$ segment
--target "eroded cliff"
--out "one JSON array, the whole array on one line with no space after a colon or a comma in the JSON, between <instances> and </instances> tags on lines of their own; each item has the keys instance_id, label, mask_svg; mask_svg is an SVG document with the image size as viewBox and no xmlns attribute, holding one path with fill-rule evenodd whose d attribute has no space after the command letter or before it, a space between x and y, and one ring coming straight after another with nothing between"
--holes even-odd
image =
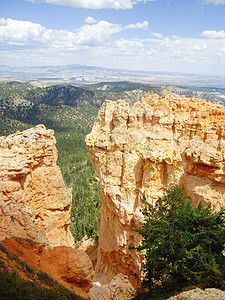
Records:
<instances>
[{"instance_id":1,"label":"eroded cliff","mask_svg":"<svg viewBox=\"0 0 225 300\"><path fill-rule=\"evenodd\" d=\"M71 190L66 188L59 168L56 164L57 156L56 142L53 130L47 130L43 125L39 125L33 128L4 137L0 137L0 228L0 241L6 237L17 236L30 239L53 246L73 246L73 239L69 228L70 220L70 213L72 201L72 195Z\"/></svg>"},{"instance_id":2,"label":"eroded cliff","mask_svg":"<svg viewBox=\"0 0 225 300\"><path fill-rule=\"evenodd\" d=\"M4 266L8 270L14 270L21 276L26 279L37 282L36 274L39 269L43 271L65 286L83 297L88 298L87 292L92 285L91 279L92 279L94 272L92 263L85 251L81 249L75 249L73 239L69 228L70 222L70 216L72 201L72 191L65 186L60 169L56 164L57 158L56 142L53 130L47 130L43 125L39 125L33 128L4 137L0 137L0 233L1 249L5 250L0 252L1 267ZM26 270L31 270L30 275Z\"/></svg>"},{"instance_id":3,"label":"eroded cliff","mask_svg":"<svg viewBox=\"0 0 225 300\"><path fill-rule=\"evenodd\" d=\"M184 96L170 95L159 96L152 93L147 95L139 102L135 103L133 107L121 99L116 102L106 101L101 108L91 133L86 138L86 144L91 155L95 171L100 180L102 203L99 216L99 245L95 279L103 283L109 282L117 273L128 274L136 273L138 276L136 281L130 277L134 285L138 285L141 265L141 260L136 253L129 250L129 245L137 245L140 241L140 236L131 229L141 225L142 217L140 211L143 196L153 203L161 196L166 188L177 183L181 183L190 199L195 203L201 200L206 204L211 202L213 209L218 209L225 204L225 175L224 171L225 163L225 133L224 129L225 121L225 108L221 105L208 103L204 100L185 98Z\"/></svg>"}]
</instances>

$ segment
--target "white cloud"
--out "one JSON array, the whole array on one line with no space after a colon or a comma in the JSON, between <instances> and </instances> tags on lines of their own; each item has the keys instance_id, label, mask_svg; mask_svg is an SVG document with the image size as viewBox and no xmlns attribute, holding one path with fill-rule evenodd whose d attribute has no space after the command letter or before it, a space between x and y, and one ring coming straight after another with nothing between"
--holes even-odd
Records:
<instances>
[{"instance_id":1,"label":"white cloud","mask_svg":"<svg viewBox=\"0 0 225 300\"><path fill-rule=\"evenodd\" d=\"M143 21L142 23L139 22L135 24L130 24L124 27L127 29L143 29L147 30L148 28L149 23L147 21Z\"/></svg>"},{"instance_id":2,"label":"white cloud","mask_svg":"<svg viewBox=\"0 0 225 300\"><path fill-rule=\"evenodd\" d=\"M217 53L216 53L219 57L224 58L225 58L225 47L221 47Z\"/></svg>"},{"instance_id":3,"label":"white cloud","mask_svg":"<svg viewBox=\"0 0 225 300\"><path fill-rule=\"evenodd\" d=\"M176 39L174 43L175 45L180 46L181 45L181 41L178 39Z\"/></svg>"},{"instance_id":4,"label":"white cloud","mask_svg":"<svg viewBox=\"0 0 225 300\"><path fill-rule=\"evenodd\" d=\"M193 45L190 49L193 51L201 51L207 49L207 45L205 44L203 45Z\"/></svg>"},{"instance_id":5,"label":"white cloud","mask_svg":"<svg viewBox=\"0 0 225 300\"><path fill-rule=\"evenodd\" d=\"M164 36L160 33L153 33L152 35L157 38L162 39L163 37Z\"/></svg>"},{"instance_id":6,"label":"white cloud","mask_svg":"<svg viewBox=\"0 0 225 300\"><path fill-rule=\"evenodd\" d=\"M96 23L99 21L90 16L88 16L85 20L86 23L91 24Z\"/></svg>"},{"instance_id":7,"label":"white cloud","mask_svg":"<svg viewBox=\"0 0 225 300\"><path fill-rule=\"evenodd\" d=\"M143 51L143 46L144 46L142 42L128 40L122 39L115 41L114 45L117 49L117 50L120 54L122 50L123 53L124 51L126 55L132 55L136 56L140 54L141 51Z\"/></svg>"},{"instance_id":8,"label":"white cloud","mask_svg":"<svg viewBox=\"0 0 225 300\"><path fill-rule=\"evenodd\" d=\"M211 3L215 5L224 4L225 4L225 0L204 0L203 3L207 3L205 4Z\"/></svg>"},{"instance_id":9,"label":"white cloud","mask_svg":"<svg viewBox=\"0 0 225 300\"><path fill-rule=\"evenodd\" d=\"M69 31L65 30L55 30L47 29L39 24L31 23L33 22L0 18L0 41L5 44L12 45L25 45L34 47L35 45L38 47L48 47L52 46L57 48L70 47L74 47L77 45L95 45L107 43L110 39L112 35L128 29L136 29L136 28L144 30L148 28L148 21L141 22L143 23L130 24L126 26L122 26L118 24L114 24L103 20L98 21L91 17L87 17L85 21L87 23L78 29L74 32Z\"/></svg>"},{"instance_id":10,"label":"white cloud","mask_svg":"<svg viewBox=\"0 0 225 300\"><path fill-rule=\"evenodd\" d=\"M211 39L225 39L225 34L224 30L217 31L213 30L206 30L202 32L201 36L204 37Z\"/></svg>"},{"instance_id":11,"label":"white cloud","mask_svg":"<svg viewBox=\"0 0 225 300\"><path fill-rule=\"evenodd\" d=\"M225 46L224 39L220 38L206 38L205 33L202 37L196 38L187 38L176 36L164 36L160 33L155 34L144 31L146 38L138 39L135 28L145 30L148 24L146 21L125 26L120 25L101 20L98 21L91 17L88 17L84 25L74 31L47 29L39 24L32 23L32 22L0 18L0 64L15 64L19 62L31 65L44 64L59 64L80 63L90 65L97 65L115 68L128 68L148 70L163 70L187 72L203 72L206 68L209 73L224 72L225 68ZM218 32L214 31L211 34L206 33L207 37L218 36ZM129 28L129 35L127 31Z\"/></svg>"},{"instance_id":12,"label":"white cloud","mask_svg":"<svg viewBox=\"0 0 225 300\"><path fill-rule=\"evenodd\" d=\"M166 47L170 47L171 46L171 42L169 38L167 37L166 36L161 44L162 45Z\"/></svg>"},{"instance_id":13,"label":"white cloud","mask_svg":"<svg viewBox=\"0 0 225 300\"><path fill-rule=\"evenodd\" d=\"M75 32L72 32L64 30L55 30L47 29L41 25L37 24L27 21L23 21L8 19L0 18L0 42L11 45L22 45L27 44L27 47L36 45L34 43L44 46L49 46L60 47L62 48L66 46L68 47L72 47L77 44L91 44L102 43L110 38L110 36L125 29L119 25L110 23L106 21L100 21L95 24L87 24L83 26Z\"/></svg>"},{"instance_id":14,"label":"white cloud","mask_svg":"<svg viewBox=\"0 0 225 300\"><path fill-rule=\"evenodd\" d=\"M143 39L142 41L144 45L146 57L146 60L153 70L154 66L157 68L157 64L160 66L164 66L164 70L187 72L195 72L204 73L205 69L209 74L215 70L219 70L224 73L225 66L225 62L222 58L224 54L223 50L224 44L223 40L210 39L206 40L202 38L186 38L175 36L171 37L166 37L163 39L149 39L145 42Z\"/></svg>"},{"instance_id":15,"label":"white cloud","mask_svg":"<svg viewBox=\"0 0 225 300\"><path fill-rule=\"evenodd\" d=\"M112 35L119 32L123 30L123 28L119 25L110 23L106 21L100 21L96 24L89 25L87 24L85 25L80 28L77 33L76 40L77 38L77 43L82 44L93 44L100 43L104 41L109 39Z\"/></svg>"},{"instance_id":16,"label":"white cloud","mask_svg":"<svg viewBox=\"0 0 225 300\"><path fill-rule=\"evenodd\" d=\"M155 55L156 54L156 50L154 49L150 49L145 53L148 55Z\"/></svg>"},{"instance_id":17,"label":"white cloud","mask_svg":"<svg viewBox=\"0 0 225 300\"><path fill-rule=\"evenodd\" d=\"M46 41L48 39L48 35L46 29L40 25L27 21L19 21L11 19L7 19L1 18L0 21L0 40L3 41L20 42L24 44L25 43L30 40L37 41L43 40L42 41L42 42Z\"/></svg>"},{"instance_id":18,"label":"white cloud","mask_svg":"<svg viewBox=\"0 0 225 300\"><path fill-rule=\"evenodd\" d=\"M156 0L26 0L33 3L38 3L43 2L51 4L67 6L76 8L97 9L104 9L108 8L115 9L132 9L134 5L135 5L141 2L154 1Z\"/></svg>"}]
</instances>

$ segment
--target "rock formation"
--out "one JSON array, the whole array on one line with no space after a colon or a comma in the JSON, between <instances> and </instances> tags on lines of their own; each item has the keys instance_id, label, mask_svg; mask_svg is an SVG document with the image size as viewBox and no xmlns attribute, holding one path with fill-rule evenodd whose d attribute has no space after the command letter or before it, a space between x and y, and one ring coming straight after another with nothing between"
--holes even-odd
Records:
<instances>
[{"instance_id":1,"label":"rock formation","mask_svg":"<svg viewBox=\"0 0 225 300\"><path fill-rule=\"evenodd\" d=\"M92 262L84 250L72 247L74 243L69 227L70 223L70 214L72 202L72 191L65 186L60 169L56 164L57 156L56 142L53 130L47 130L43 125L39 125L33 128L4 137L0 137L0 239L2 245L8 247L6 253L11 253L27 264L32 268L36 270L40 269L68 288L70 288L83 297L88 297L86 293L92 285L91 280L94 274ZM23 277L24 273L15 265L10 265L10 257L2 257L8 269L16 270ZM33 280L32 278L24 278L26 279Z\"/></svg>"},{"instance_id":2,"label":"rock formation","mask_svg":"<svg viewBox=\"0 0 225 300\"><path fill-rule=\"evenodd\" d=\"M45 245L36 243L32 241L26 240L19 238L15 238L11 239L7 238L0 243L1 246L5 246L7 250L7 256L3 257L0 246L0 261L3 261L5 265L10 271L15 270L23 279L35 281L35 277L34 273L39 270L46 273L61 284L83 297L88 298L87 293L86 293L92 285L92 279L94 272L92 264L87 254L82 249L75 249L72 247L61 246L50 248L45 248ZM30 272L31 278L29 278L28 272L19 266L28 266L34 270ZM16 261L12 264L12 258Z\"/></svg>"},{"instance_id":3,"label":"rock formation","mask_svg":"<svg viewBox=\"0 0 225 300\"><path fill-rule=\"evenodd\" d=\"M71 190L66 188L59 168L56 164L57 156L56 142L53 130L48 130L42 125L4 137L0 137L0 236L0 241L6 237L17 236L31 239L37 242L48 244L50 246L73 246L73 239L69 228L70 220L70 213L72 201L72 195Z\"/></svg>"},{"instance_id":4,"label":"rock formation","mask_svg":"<svg viewBox=\"0 0 225 300\"><path fill-rule=\"evenodd\" d=\"M203 290L199 288L197 288L192 290L180 293L179 295L172 297L171 297L167 300L195 300L199 299L210 300L221 300L225 299L225 291L222 291L218 289L212 288L210 288Z\"/></svg>"},{"instance_id":5,"label":"rock formation","mask_svg":"<svg viewBox=\"0 0 225 300\"><path fill-rule=\"evenodd\" d=\"M92 131L86 138L86 143L91 156L96 174L100 178L102 203L99 216L99 245L95 279L104 284L108 282L118 273L126 274L137 273L138 277L136 282L131 279L132 283L137 285L140 273L141 261L137 254L128 249L129 245L137 245L140 241L140 236L131 229L141 225L143 219L140 211L143 195L153 204L161 196L166 188L177 183L181 183L190 199L195 203L201 200L207 205L211 201L213 209L217 210L225 204L225 140L225 133L224 129L225 121L225 108L221 105L208 103L204 100L185 98L184 96L168 95L159 96L151 93L131 107L123 99L116 102L105 101L100 110Z\"/></svg>"},{"instance_id":6,"label":"rock formation","mask_svg":"<svg viewBox=\"0 0 225 300\"><path fill-rule=\"evenodd\" d=\"M95 267L97 263L97 256L98 244L98 240L95 238L89 238L88 240L87 236L84 236L84 237L81 241L79 245L79 249L81 249L85 251L88 255L92 263L94 268L96 268Z\"/></svg>"},{"instance_id":7,"label":"rock formation","mask_svg":"<svg viewBox=\"0 0 225 300\"><path fill-rule=\"evenodd\" d=\"M91 300L107 299L122 300L129 300L133 298L135 296L136 292L129 280L128 276L121 274L117 274L111 281L109 284L101 286L99 283L94 284L92 288L90 290L88 294L89 295L91 296Z\"/></svg>"}]
</instances>

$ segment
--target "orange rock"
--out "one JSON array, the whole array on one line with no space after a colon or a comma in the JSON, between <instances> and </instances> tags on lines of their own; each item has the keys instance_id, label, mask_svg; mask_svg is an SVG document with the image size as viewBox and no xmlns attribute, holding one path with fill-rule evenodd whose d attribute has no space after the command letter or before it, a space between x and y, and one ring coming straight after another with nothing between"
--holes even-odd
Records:
<instances>
[{"instance_id":1,"label":"orange rock","mask_svg":"<svg viewBox=\"0 0 225 300\"><path fill-rule=\"evenodd\" d=\"M92 282L91 282L94 272L92 264L87 254L81 249L75 249L71 247L61 246L48 249L42 244L35 243L31 241L18 239L11 239L7 238L3 241L6 246L9 252L17 253L16 254L20 260L25 261L28 265L34 269L43 271L49 275L54 279L69 289L70 289L84 297L87 298L86 292L92 287Z\"/></svg>"},{"instance_id":2,"label":"orange rock","mask_svg":"<svg viewBox=\"0 0 225 300\"><path fill-rule=\"evenodd\" d=\"M73 239L69 229L72 198L71 190L66 188L59 168L56 164L57 156L56 142L53 130L47 130L43 125L39 125L34 128L29 129L25 131L16 133L7 137L0 137L0 229L0 241L6 237L17 236L32 239L38 242L47 243L51 246L73 246Z\"/></svg>"},{"instance_id":3,"label":"orange rock","mask_svg":"<svg viewBox=\"0 0 225 300\"><path fill-rule=\"evenodd\" d=\"M212 104L200 99L187 98L173 94L160 96L148 93L141 101L136 103L131 108L123 99L116 102L107 101L102 105L92 131L86 138L86 143L91 156L96 174L100 178L102 203L98 221L99 235L98 260L97 262L95 280L105 284L109 282L118 273L126 274L137 273L137 281L129 277L134 285L138 285L140 279L141 259L136 253L129 250L129 245L137 245L141 238L132 228L141 226L143 218L139 209L144 206L141 201L144 195L153 204L169 186L179 183L183 185L188 197L195 203L203 200L206 204L210 202L215 210L225 205L225 134L224 130L225 122L225 108L218 104Z\"/></svg>"},{"instance_id":4,"label":"orange rock","mask_svg":"<svg viewBox=\"0 0 225 300\"><path fill-rule=\"evenodd\" d=\"M40 261L39 265L42 270L49 274L58 281L61 282L61 281L66 282L70 284L74 284L81 287L86 291L88 291L92 285L91 280L94 274L93 266L87 254L81 249L75 249L71 247L59 246L60 247L55 247L51 249L47 249L43 251L40 255Z\"/></svg>"},{"instance_id":5,"label":"orange rock","mask_svg":"<svg viewBox=\"0 0 225 300\"><path fill-rule=\"evenodd\" d=\"M59 168L56 164L57 156L56 142L54 136L54 132L46 129L43 125L39 125L34 128L29 129L23 132L0 138L0 240L3 240L9 251L17 254L20 260L25 261L34 269L39 269L45 272L60 283L76 292L82 296L87 298L86 290L87 292L92 285L91 280L93 276L94 272L92 263L87 254L82 250L73 248L73 239L69 228L72 199L72 195L71 190L66 188ZM20 237L20 239L8 239L12 236Z\"/></svg>"},{"instance_id":6,"label":"orange rock","mask_svg":"<svg viewBox=\"0 0 225 300\"><path fill-rule=\"evenodd\" d=\"M87 239L87 236L85 236L79 245L79 249L83 249L88 255L92 262L94 268L95 268L97 261L97 256L98 244L98 240L95 238L91 238Z\"/></svg>"}]
</instances>

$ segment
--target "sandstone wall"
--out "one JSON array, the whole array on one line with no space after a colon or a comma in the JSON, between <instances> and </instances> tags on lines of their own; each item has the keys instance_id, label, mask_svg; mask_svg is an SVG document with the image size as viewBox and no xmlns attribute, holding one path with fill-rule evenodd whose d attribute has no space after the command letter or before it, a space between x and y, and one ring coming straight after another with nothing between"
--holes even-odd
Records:
<instances>
[{"instance_id":1,"label":"sandstone wall","mask_svg":"<svg viewBox=\"0 0 225 300\"><path fill-rule=\"evenodd\" d=\"M43 125L39 125L34 128L29 129L25 131L16 133L7 137L0 137L0 236L0 241L6 237L17 236L25 238L29 238L40 243L46 243L52 246L73 246L73 239L69 228L70 220L70 213L72 201L72 195L71 190L66 188L59 168L56 164L57 156L56 142L53 130L47 130Z\"/></svg>"},{"instance_id":2,"label":"sandstone wall","mask_svg":"<svg viewBox=\"0 0 225 300\"><path fill-rule=\"evenodd\" d=\"M137 245L141 237L131 229L141 225L142 217L140 211L143 195L154 204L158 197L162 195L166 188L180 182L184 187L189 198L195 203L202 199L205 203L212 202L213 209L218 209L225 204L224 164L225 156L225 133L224 129L225 121L225 108L218 104L212 104L200 99L187 99L183 96L171 95L165 95L161 98L157 95L151 93L146 95L142 101L135 103L133 107L121 99L116 102L106 101L101 108L91 133L86 138L86 144L91 155L95 171L100 180L101 188L102 205L99 216L99 248L95 279L104 284L109 281L118 273L128 274L135 273L140 274L141 261L137 254L128 249L128 245ZM135 281L130 279L136 285L139 279Z\"/></svg>"}]
</instances>

